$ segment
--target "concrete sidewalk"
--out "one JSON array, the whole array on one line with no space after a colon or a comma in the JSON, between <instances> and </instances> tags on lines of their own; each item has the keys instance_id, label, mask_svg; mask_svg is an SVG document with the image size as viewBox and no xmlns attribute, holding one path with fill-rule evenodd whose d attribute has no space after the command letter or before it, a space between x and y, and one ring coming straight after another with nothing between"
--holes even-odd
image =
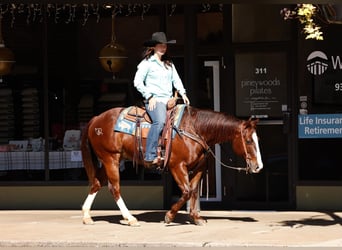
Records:
<instances>
[{"instance_id":1,"label":"concrete sidewalk","mask_svg":"<svg viewBox=\"0 0 342 250\"><path fill-rule=\"evenodd\" d=\"M225 247L240 246L257 247L261 246L268 247L342 247L342 212L310 212L290 211L286 212L268 211L202 211L201 214L208 222L206 226L196 226L189 223L187 213L182 211L178 214L174 223L167 225L163 222L165 211L143 211L139 210L131 211L133 215L137 217L141 225L140 227L130 227L126 225L120 224L121 216L118 210L111 211L96 210L91 213L96 224L92 225L83 225L81 211L73 210L51 210L37 211L1 210L0 215L1 226L0 247Z\"/></svg>"}]
</instances>

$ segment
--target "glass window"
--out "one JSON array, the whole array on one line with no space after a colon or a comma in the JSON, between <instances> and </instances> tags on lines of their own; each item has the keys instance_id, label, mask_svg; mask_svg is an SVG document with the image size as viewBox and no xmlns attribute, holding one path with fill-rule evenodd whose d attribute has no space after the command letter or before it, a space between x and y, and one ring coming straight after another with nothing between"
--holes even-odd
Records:
<instances>
[{"instance_id":1,"label":"glass window","mask_svg":"<svg viewBox=\"0 0 342 250\"><path fill-rule=\"evenodd\" d=\"M150 39L152 33L160 29L160 18L157 6L140 5L134 6L124 5L117 9L118 13L113 23L112 16L112 9L107 10L102 7L79 5L74 13L66 6L57 10L55 4L49 7L52 14L48 17L46 34L44 34L44 22L38 10L39 5L29 5L37 16L34 21L25 8L13 18L9 10L2 19L2 31L6 46L12 50L16 61L10 75L1 76L0 91L0 119L0 181L83 181L87 179L80 154L80 134L87 121L92 117L112 107L139 104L140 100L132 85L132 80L143 49L142 45L144 41ZM128 59L123 69L114 75L103 68L99 62L99 51L111 42L113 29L116 42L125 47ZM156 172L134 168L130 162L124 162L120 168L123 180L161 180L161 175ZM74 131L73 137L69 140L75 144L65 145L67 131ZM47 128L49 137L44 139ZM47 144L48 152L44 151ZM45 44L47 50L45 55Z\"/></svg>"},{"instance_id":2,"label":"glass window","mask_svg":"<svg viewBox=\"0 0 342 250\"><path fill-rule=\"evenodd\" d=\"M222 12L217 12L205 13L201 13L197 14L197 31L198 41L200 45L209 45L213 46L213 45L222 43L223 39L223 19Z\"/></svg>"},{"instance_id":3,"label":"glass window","mask_svg":"<svg viewBox=\"0 0 342 250\"><path fill-rule=\"evenodd\" d=\"M337 34L341 32L341 26L335 25L329 25L324 28L323 33L324 41L311 41L300 39L299 48L301 52L299 55L299 101L299 112L305 115L306 113L314 118L320 115L329 116L339 116L342 112L342 88L340 87L341 79L341 69L340 58L342 54L340 47L342 40ZM342 181L342 170L340 160L342 140L339 135L334 138L326 138L322 135L314 135L315 138L307 138L299 139L298 148L298 175L299 181ZM314 122L312 128L325 126ZM335 128L339 128L340 124L330 125Z\"/></svg>"},{"instance_id":4,"label":"glass window","mask_svg":"<svg viewBox=\"0 0 342 250\"><path fill-rule=\"evenodd\" d=\"M299 140L299 150L298 154L299 162L299 180L306 181L342 181L342 170L340 158L341 150L341 139L308 139L304 140Z\"/></svg>"},{"instance_id":5,"label":"glass window","mask_svg":"<svg viewBox=\"0 0 342 250\"><path fill-rule=\"evenodd\" d=\"M244 42L242 43L251 42L280 41L285 41L290 40L291 36L291 22L285 22L281 16L280 11L284 6L280 5L262 4L232 4L232 17L233 39L234 43ZM268 25L272 22L272 26ZM278 27L280 28L273 28Z\"/></svg>"}]
</instances>

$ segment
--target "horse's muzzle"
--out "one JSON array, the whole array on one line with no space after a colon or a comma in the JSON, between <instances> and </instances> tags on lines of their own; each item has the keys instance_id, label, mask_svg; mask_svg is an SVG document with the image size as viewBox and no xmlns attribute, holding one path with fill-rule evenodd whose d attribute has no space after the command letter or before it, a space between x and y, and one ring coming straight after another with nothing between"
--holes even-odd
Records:
<instances>
[{"instance_id":1,"label":"horse's muzzle","mask_svg":"<svg viewBox=\"0 0 342 250\"><path fill-rule=\"evenodd\" d=\"M251 174L255 174L260 172L262 170L263 166L263 164L253 163L249 161L247 164L247 172Z\"/></svg>"}]
</instances>

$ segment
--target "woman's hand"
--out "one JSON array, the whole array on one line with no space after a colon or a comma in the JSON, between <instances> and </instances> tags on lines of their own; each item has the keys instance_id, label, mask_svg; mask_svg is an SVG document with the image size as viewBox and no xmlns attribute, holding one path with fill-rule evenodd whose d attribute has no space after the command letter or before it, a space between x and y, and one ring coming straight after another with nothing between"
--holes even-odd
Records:
<instances>
[{"instance_id":1,"label":"woman's hand","mask_svg":"<svg viewBox=\"0 0 342 250\"><path fill-rule=\"evenodd\" d=\"M150 110L154 110L156 106L156 98L155 97L151 97L148 102L148 109Z\"/></svg>"},{"instance_id":2,"label":"woman's hand","mask_svg":"<svg viewBox=\"0 0 342 250\"><path fill-rule=\"evenodd\" d=\"M190 105L190 102L187 96L185 94L183 95L182 96L184 104L189 105Z\"/></svg>"}]
</instances>

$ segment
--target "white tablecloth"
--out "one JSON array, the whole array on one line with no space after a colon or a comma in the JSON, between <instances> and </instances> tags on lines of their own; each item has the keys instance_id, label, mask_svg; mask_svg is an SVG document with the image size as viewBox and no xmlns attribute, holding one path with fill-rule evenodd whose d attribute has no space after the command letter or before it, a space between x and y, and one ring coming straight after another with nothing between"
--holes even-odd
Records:
<instances>
[{"instance_id":1,"label":"white tablecloth","mask_svg":"<svg viewBox=\"0 0 342 250\"><path fill-rule=\"evenodd\" d=\"M0 171L13 170L40 170L45 169L44 162L45 152L0 152ZM54 151L49 153L49 169L55 169L78 168L82 168L83 166L81 154L81 151Z\"/></svg>"}]
</instances>

